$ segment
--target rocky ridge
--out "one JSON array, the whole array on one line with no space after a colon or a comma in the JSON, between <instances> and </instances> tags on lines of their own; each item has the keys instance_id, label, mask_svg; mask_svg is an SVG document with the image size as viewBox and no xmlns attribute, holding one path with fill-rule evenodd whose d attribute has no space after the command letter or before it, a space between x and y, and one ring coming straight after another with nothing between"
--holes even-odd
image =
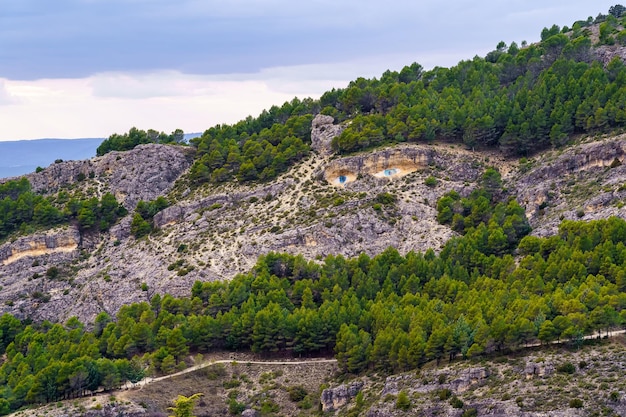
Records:
<instances>
[{"instance_id":1,"label":"rocky ridge","mask_svg":"<svg viewBox=\"0 0 626 417\"><path fill-rule=\"evenodd\" d=\"M101 235L82 235L72 226L20 238L0 245L0 310L37 319L64 320L73 315L90 322L101 310L113 314L125 303L149 300L155 294L187 295L194 281L222 280L251 269L259 256L273 250L299 254L316 261L334 253L349 257L364 253L372 255L394 245L400 252L438 250L455 232L436 222L436 201L451 189L469 195L487 166L496 165L504 175L507 191L522 203L537 235L554 234L561 219L591 219L626 215L623 207L626 147L626 135L585 142L563 150L547 152L527 161L507 160L498 155L467 151L451 144L427 145L405 144L341 158L315 153L270 184L226 184L189 189L183 176L190 164L190 148L146 144L129 152L109 154L89 161L73 161L56 164L28 177L36 190L51 192L66 190L87 195L113 192L131 212L109 231ZM163 194L175 203L155 216L154 222L159 231L140 240L129 234L133 209L139 199L152 200ZM59 274L46 274L53 265Z\"/></svg>"},{"instance_id":2,"label":"rocky ridge","mask_svg":"<svg viewBox=\"0 0 626 417\"><path fill-rule=\"evenodd\" d=\"M78 187L98 197L110 191L129 210L134 209L139 200L148 201L166 193L179 176L189 168L193 155L193 150L188 147L151 144L144 144L126 152L112 152L89 160L60 162L52 164L39 172L26 175L35 192L49 194Z\"/></svg>"}]
</instances>

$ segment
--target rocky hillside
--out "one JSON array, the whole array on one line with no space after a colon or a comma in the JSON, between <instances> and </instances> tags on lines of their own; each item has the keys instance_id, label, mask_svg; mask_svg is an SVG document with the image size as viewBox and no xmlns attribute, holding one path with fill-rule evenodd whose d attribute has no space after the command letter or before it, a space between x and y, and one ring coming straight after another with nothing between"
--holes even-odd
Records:
<instances>
[{"instance_id":1,"label":"rocky hillside","mask_svg":"<svg viewBox=\"0 0 626 417\"><path fill-rule=\"evenodd\" d=\"M417 372L388 376L369 376L323 391L321 399L322 410L343 415L363 415L369 417L388 417L410 414L424 416L515 416L534 417L545 416L562 417L600 415L593 412L601 412L605 415L623 415L626 411L626 400L619 392L623 385L619 381L622 359L625 353L624 347L620 342L578 351L571 351L564 349L543 350L535 352L524 352L482 363L459 362L438 367L426 367ZM360 391L362 397L357 401L356 397Z\"/></svg>"},{"instance_id":2,"label":"rocky hillside","mask_svg":"<svg viewBox=\"0 0 626 417\"><path fill-rule=\"evenodd\" d=\"M115 152L87 161L61 162L28 176L35 190L44 193L71 192L91 196L112 192L131 212L106 234L81 234L75 225L14 238L0 245L0 310L24 317L62 321L74 315L90 323L99 312L115 313L125 303L148 300L155 294L187 295L194 281L223 280L250 269L260 255L272 251L302 254L306 259L319 260L332 253L351 257L363 252L373 255L392 245L404 253L412 251L438 250L455 232L436 222L436 201L451 189L467 196L487 167L494 166L502 172L509 193L522 203L537 235L553 234L562 219L592 219L626 215L623 208L626 148L626 135L585 139L567 149L540 154L528 160L507 159L495 152L469 152L459 145L428 145L402 144L342 158L334 156L327 145L342 129L327 118L317 117L313 123L314 154L271 183L249 184L230 183L190 189L185 174L190 165L192 148L147 144L128 152ZM138 240L129 233L133 210L139 200L151 200L163 195L174 203L153 218L158 231Z\"/></svg>"}]
</instances>

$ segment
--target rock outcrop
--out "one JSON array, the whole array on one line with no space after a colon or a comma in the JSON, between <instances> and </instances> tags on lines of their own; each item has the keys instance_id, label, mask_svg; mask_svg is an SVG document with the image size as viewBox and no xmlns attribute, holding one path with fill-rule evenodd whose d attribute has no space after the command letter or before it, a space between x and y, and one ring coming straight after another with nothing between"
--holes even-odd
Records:
<instances>
[{"instance_id":1,"label":"rock outcrop","mask_svg":"<svg viewBox=\"0 0 626 417\"><path fill-rule=\"evenodd\" d=\"M369 153L332 160L324 169L323 175L327 182L336 185L345 185L352 182L365 175L370 175L379 178L398 178L416 171L425 169L434 164L437 154L432 147L422 146L400 146Z\"/></svg>"},{"instance_id":2,"label":"rock outcrop","mask_svg":"<svg viewBox=\"0 0 626 417\"><path fill-rule=\"evenodd\" d=\"M531 379L537 377L546 377L552 375L556 369L552 363L538 362L529 362L524 369L523 373L527 379Z\"/></svg>"},{"instance_id":3,"label":"rock outcrop","mask_svg":"<svg viewBox=\"0 0 626 417\"><path fill-rule=\"evenodd\" d=\"M64 228L62 229L56 229L48 232L28 236L20 238L15 241L6 243L0 246L0 265L7 266L27 257L46 257L53 254L58 254L71 253L77 250L79 246L81 237L76 228Z\"/></svg>"},{"instance_id":4,"label":"rock outcrop","mask_svg":"<svg viewBox=\"0 0 626 417\"><path fill-rule=\"evenodd\" d=\"M129 210L133 210L139 200L150 201L167 192L176 180L191 164L192 149L180 146L152 144L138 146L132 150L125 152L111 152L99 157L83 161L69 161L52 164L40 172L26 175L35 191L41 193L54 193L70 186L83 185L100 195L110 191Z\"/></svg>"},{"instance_id":5,"label":"rock outcrop","mask_svg":"<svg viewBox=\"0 0 626 417\"><path fill-rule=\"evenodd\" d=\"M626 46L617 44L611 46L605 45L599 46L595 48L593 52L594 58L602 62L606 66L616 57L620 59L626 64Z\"/></svg>"},{"instance_id":6,"label":"rock outcrop","mask_svg":"<svg viewBox=\"0 0 626 417\"><path fill-rule=\"evenodd\" d=\"M130 403L125 404L119 403L112 404L108 404L98 409L90 409L83 412L77 412L71 415L82 415L86 417L117 417L121 416L130 417L164 417L168 414L158 413L148 413L143 407Z\"/></svg>"},{"instance_id":7,"label":"rock outcrop","mask_svg":"<svg viewBox=\"0 0 626 417\"><path fill-rule=\"evenodd\" d=\"M312 120L311 143L312 149L322 155L328 155L332 153L331 145L333 139L341 134L346 127L343 125L335 125L333 116L319 114Z\"/></svg>"},{"instance_id":8,"label":"rock outcrop","mask_svg":"<svg viewBox=\"0 0 626 417\"><path fill-rule=\"evenodd\" d=\"M479 384L483 384L491 374L488 368L482 367L476 368L470 368L462 372L460 376L449 383L451 390L457 393L462 393Z\"/></svg>"},{"instance_id":9,"label":"rock outcrop","mask_svg":"<svg viewBox=\"0 0 626 417\"><path fill-rule=\"evenodd\" d=\"M330 412L335 411L344 406L353 398L357 396L358 392L363 388L364 383L361 381L356 381L349 384L344 384L334 388L330 388L323 390L320 399L323 412Z\"/></svg>"}]
</instances>

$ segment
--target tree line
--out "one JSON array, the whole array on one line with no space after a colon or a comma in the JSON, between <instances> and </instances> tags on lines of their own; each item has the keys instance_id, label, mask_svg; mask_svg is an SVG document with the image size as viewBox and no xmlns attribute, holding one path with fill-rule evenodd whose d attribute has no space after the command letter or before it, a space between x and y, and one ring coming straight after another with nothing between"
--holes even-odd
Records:
<instances>
[{"instance_id":1,"label":"tree line","mask_svg":"<svg viewBox=\"0 0 626 417\"><path fill-rule=\"evenodd\" d=\"M132 127L128 133L120 134L113 134L103 141L96 150L96 155L101 156L112 151L126 151L134 149L138 145L151 143L170 144L181 144L185 143L185 139L183 130L177 129L170 134L150 129L146 131Z\"/></svg>"},{"instance_id":2,"label":"tree line","mask_svg":"<svg viewBox=\"0 0 626 417\"><path fill-rule=\"evenodd\" d=\"M312 113L300 114L311 110L311 105L302 104L295 98L291 103L285 103L282 108L274 107L276 115L264 124L256 123L250 118L232 126L221 125L208 129L201 137L192 139L191 144L197 148L196 159L190 171L190 180L196 183L209 182L218 183L234 179L242 182L259 180L264 181L271 180L308 154L310 141ZM264 126L275 120L277 121L266 127ZM312 104L307 100L305 104Z\"/></svg>"},{"instance_id":3,"label":"tree line","mask_svg":"<svg viewBox=\"0 0 626 417\"><path fill-rule=\"evenodd\" d=\"M386 71L380 79L356 79L345 89L329 91L320 99L323 113L333 115L337 120L352 119L342 134L333 141L333 148L340 153L354 152L387 143L402 142L427 142L443 140L461 143L470 148L497 147L511 154L525 155L550 147L561 147L574 134L604 132L626 125L626 108L624 104L626 67L621 59L615 58L605 67L593 58L592 32L577 25L572 30L555 26L542 32L542 42L520 48L514 41L508 48L503 41L484 58L477 57L464 61L451 68L436 68L426 72L417 63L398 72ZM615 32L625 24L611 15L600 27L606 27L606 39L621 39Z\"/></svg>"}]
</instances>

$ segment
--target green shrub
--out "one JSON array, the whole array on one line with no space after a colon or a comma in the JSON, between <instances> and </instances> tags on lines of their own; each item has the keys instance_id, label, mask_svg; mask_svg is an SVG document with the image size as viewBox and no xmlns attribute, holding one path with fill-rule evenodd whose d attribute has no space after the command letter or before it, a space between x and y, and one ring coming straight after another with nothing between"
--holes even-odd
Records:
<instances>
[{"instance_id":1,"label":"green shrub","mask_svg":"<svg viewBox=\"0 0 626 417\"><path fill-rule=\"evenodd\" d=\"M424 180L424 184L429 187L433 188L433 187L437 186L438 182L438 181L435 177L431 176L429 176Z\"/></svg>"},{"instance_id":2,"label":"green shrub","mask_svg":"<svg viewBox=\"0 0 626 417\"><path fill-rule=\"evenodd\" d=\"M396 196L393 195L387 192L383 193L381 193L376 196L375 201L383 205L390 205L395 203L397 199Z\"/></svg>"},{"instance_id":3,"label":"green shrub","mask_svg":"<svg viewBox=\"0 0 626 417\"><path fill-rule=\"evenodd\" d=\"M578 398L575 398L570 400L569 405L570 408L576 408L578 409L583 408L583 402L582 400Z\"/></svg>"},{"instance_id":4,"label":"green shrub","mask_svg":"<svg viewBox=\"0 0 626 417\"><path fill-rule=\"evenodd\" d=\"M447 389L440 389L436 391L436 396L442 401L448 400L452 395L452 394L451 390Z\"/></svg>"},{"instance_id":5,"label":"green shrub","mask_svg":"<svg viewBox=\"0 0 626 417\"><path fill-rule=\"evenodd\" d=\"M557 372L569 374L571 374L575 373L576 369L574 365L570 362L565 362L557 367Z\"/></svg>"},{"instance_id":6,"label":"green shrub","mask_svg":"<svg viewBox=\"0 0 626 417\"><path fill-rule=\"evenodd\" d=\"M279 411L280 409L279 405L275 402L269 399L267 399L261 403L261 414L264 415L271 413L275 413Z\"/></svg>"},{"instance_id":7,"label":"green shrub","mask_svg":"<svg viewBox=\"0 0 626 417\"><path fill-rule=\"evenodd\" d=\"M401 410L406 411L410 409L411 407L411 402L406 391L402 390L398 395L397 400L396 398L395 408Z\"/></svg>"},{"instance_id":8,"label":"green shrub","mask_svg":"<svg viewBox=\"0 0 626 417\"><path fill-rule=\"evenodd\" d=\"M466 410L465 410L461 416L462 417L474 417L478 416L478 412L476 408L470 408Z\"/></svg>"},{"instance_id":9,"label":"green shrub","mask_svg":"<svg viewBox=\"0 0 626 417\"><path fill-rule=\"evenodd\" d=\"M310 397L306 396L303 400L298 403L298 408L305 410L309 410L310 409L313 407L313 403L311 401Z\"/></svg>"},{"instance_id":10,"label":"green shrub","mask_svg":"<svg viewBox=\"0 0 626 417\"><path fill-rule=\"evenodd\" d=\"M450 401L449 402L452 407L456 409L460 409L463 408L464 404L458 397L454 396L450 399Z\"/></svg>"},{"instance_id":11,"label":"green shrub","mask_svg":"<svg viewBox=\"0 0 626 417\"><path fill-rule=\"evenodd\" d=\"M240 403L233 399L230 399L228 402L229 409L229 413L233 415L240 415L246 408L245 404Z\"/></svg>"},{"instance_id":12,"label":"green shrub","mask_svg":"<svg viewBox=\"0 0 626 417\"><path fill-rule=\"evenodd\" d=\"M304 387L300 386L294 386L288 388L289 399L294 402L299 402L303 400L307 395L308 393Z\"/></svg>"},{"instance_id":13,"label":"green shrub","mask_svg":"<svg viewBox=\"0 0 626 417\"><path fill-rule=\"evenodd\" d=\"M52 266L46 270L46 277L51 280L53 280L59 277L60 273L60 271L56 266Z\"/></svg>"},{"instance_id":14,"label":"green shrub","mask_svg":"<svg viewBox=\"0 0 626 417\"><path fill-rule=\"evenodd\" d=\"M238 387L241 385L241 381L240 381L236 379L231 379L231 380L223 382L223 387L226 389L230 389Z\"/></svg>"}]
</instances>

